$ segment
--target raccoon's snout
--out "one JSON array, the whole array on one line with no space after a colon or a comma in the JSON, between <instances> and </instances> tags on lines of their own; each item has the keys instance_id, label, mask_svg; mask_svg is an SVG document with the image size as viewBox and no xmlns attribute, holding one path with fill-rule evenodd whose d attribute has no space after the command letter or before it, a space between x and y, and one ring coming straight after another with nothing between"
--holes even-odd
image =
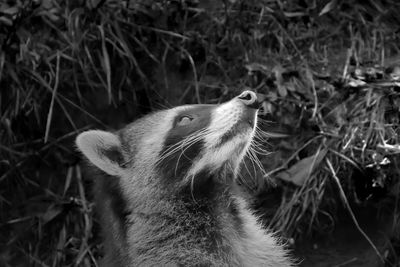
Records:
<instances>
[{"instance_id":1,"label":"raccoon's snout","mask_svg":"<svg viewBox=\"0 0 400 267\"><path fill-rule=\"evenodd\" d=\"M258 109L260 108L260 104L258 100L257 96L254 92L250 91L247 90L247 91L242 92L238 97L239 100L248 107L251 108Z\"/></svg>"}]
</instances>

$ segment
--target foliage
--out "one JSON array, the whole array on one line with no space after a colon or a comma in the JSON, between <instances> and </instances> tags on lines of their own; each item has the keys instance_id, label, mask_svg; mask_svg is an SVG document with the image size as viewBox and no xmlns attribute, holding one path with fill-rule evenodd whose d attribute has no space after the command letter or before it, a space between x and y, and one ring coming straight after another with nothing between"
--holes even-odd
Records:
<instances>
[{"instance_id":1,"label":"foliage","mask_svg":"<svg viewBox=\"0 0 400 267\"><path fill-rule=\"evenodd\" d=\"M349 201L355 206L361 203L385 204L394 213L392 241L388 243L388 261L397 262L396 249L399 243L398 223L399 169L399 42L399 2L386 0L376 1L273 1L269 0L229 1L157 1L120 1L102 0L80 1L40 0L21 0L0 2L0 241L0 266L48 265L95 265L95 259L101 252L96 222L93 218L90 184L77 165L79 159L72 142L77 133L89 127L116 128L149 111L184 103L220 103L248 87L265 95L262 130L269 132L275 130L284 131L287 137L268 140L275 153L258 156L267 173L255 175L253 180L242 181L262 204L264 195L274 195L278 192L279 204L268 206L270 225L289 237L298 238L310 231L324 231L333 224L335 212L341 200L333 176L338 177ZM267 179L272 179L279 187L265 186Z\"/></svg>"}]
</instances>

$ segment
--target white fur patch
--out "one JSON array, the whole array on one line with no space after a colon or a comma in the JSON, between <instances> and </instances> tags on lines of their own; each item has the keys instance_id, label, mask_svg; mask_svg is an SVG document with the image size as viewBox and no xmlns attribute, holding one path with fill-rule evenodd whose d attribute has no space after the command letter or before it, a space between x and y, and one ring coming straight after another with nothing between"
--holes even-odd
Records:
<instances>
[{"instance_id":1,"label":"white fur patch","mask_svg":"<svg viewBox=\"0 0 400 267\"><path fill-rule=\"evenodd\" d=\"M248 130L238 134L224 144L219 147L215 147L220 141L222 137L236 125L240 120L246 108L239 100L235 98L230 101L220 105L213 111L211 121L207 132L204 137L205 147L205 152L193 166L188 173L188 177L190 177L207 167L212 170L218 168L228 160L234 161L234 165L238 165L244 156L250 144L250 141L254 134L254 129L249 128ZM238 150L242 145L243 147L242 151Z\"/></svg>"},{"instance_id":2,"label":"white fur patch","mask_svg":"<svg viewBox=\"0 0 400 267\"><path fill-rule=\"evenodd\" d=\"M76 140L76 144L78 148L85 156L89 161L100 169L108 174L113 175L118 175L122 174L122 169L118 163L113 161L106 156L104 152L108 151L112 149L121 149L121 144L119 138L114 134L108 132L97 130L91 130L82 133L77 136Z\"/></svg>"}]
</instances>

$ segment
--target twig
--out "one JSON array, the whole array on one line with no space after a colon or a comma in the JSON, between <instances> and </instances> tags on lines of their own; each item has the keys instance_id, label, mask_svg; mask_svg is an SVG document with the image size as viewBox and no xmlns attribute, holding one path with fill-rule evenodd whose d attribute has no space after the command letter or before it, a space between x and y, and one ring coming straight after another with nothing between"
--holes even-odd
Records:
<instances>
[{"instance_id":1,"label":"twig","mask_svg":"<svg viewBox=\"0 0 400 267\"><path fill-rule=\"evenodd\" d=\"M47 143L48 140L51 123L51 122L53 115L54 102L56 97L58 87L59 83L60 58L60 54L61 53L57 52L57 53L56 74L54 87L52 90L52 96L48 114L47 119L45 133L44 139L44 143Z\"/></svg>"},{"instance_id":2,"label":"twig","mask_svg":"<svg viewBox=\"0 0 400 267\"><path fill-rule=\"evenodd\" d=\"M330 148L329 151L330 152L331 152L346 161L359 170L361 170L359 165L353 160L345 155L335 150Z\"/></svg>"},{"instance_id":3,"label":"twig","mask_svg":"<svg viewBox=\"0 0 400 267\"><path fill-rule=\"evenodd\" d=\"M107 84L106 88L108 95L108 104L110 105L112 102L112 88L111 81L112 77L111 72L111 66L110 59L106 46L106 39L103 27L104 26L100 25L98 27L101 37L101 45L103 57L101 59L103 64L102 65L104 73L105 71L106 76L106 80Z\"/></svg>"},{"instance_id":4,"label":"twig","mask_svg":"<svg viewBox=\"0 0 400 267\"><path fill-rule=\"evenodd\" d=\"M347 52L346 62L343 70L342 78L344 81L347 75L350 62L352 51L352 49L348 49Z\"/></svg>"},{"instance_id":5,"label":"twig","mask_svg":"<svg viewBox=\"0 0 400 267\"><path fill-rule=\"evenodd\" d=\"M326 157L326 162L338 187L340 192L341 197L353 221L355 225L358 230L364 237L374 250L377 255L383 264L385 261L383 257L377 248L372 241L368 236L361 228L351 208L347 198L338 178L334 169L329 159L327 158Z\"/></svg>"},{"instance_id":6,"label":"twig","mask_svg":"<svg viewBox=\"0 0 400 267\"><path fill-rule=\"evenodd\" d=\"M126 25L140 29L146 30L153 31L157 33L167 35L172 37L179 38L185 41L190 39L189 37L172 31L165 30L158 28L148 26L140 25L133 23L132 23L118 19L116 20Z\"/></svg>"},{"instance_id":7,"label":"twig","mask_svg":"<svg viewBox=\"0 0 400 267\"><path fill-rule=\"evenodd\" d=\"M24 157L28 155L29 155L29 153L21 152L5 146L1 144L0 145L0 151L3 150L9 152L11 154L12 154Z\"/></svg>"},{"instance_id":8,"label":"twig","mask_svg":"<svg viewBox=\"0 0 400 267\"><path fill-rule=\"evenodd\" d=\"M96 11L102 7L106 1L107 0L102 0L95 6L94 10L95 8L95 12Z\"/></svg>"},{"instance_id":9,"label":"twig","mask_svg":"<svg viewBox=\"0 0 400 267\"><path fill-rule=\"evenodd\" d=\"M169 84L167 71L166 62L169 50L170 50L170 46L169 43L164 40L163 41L165 45L165 49L163 53L161 65L163 73L164 83L165 88L168 93L169 91ZM181 103L180 101L179 103Z\"/></svg>"},{"instance_id":10,"label":"twig","mask_svg":"<svg viewBox=\"0 0 400 267\"><path fill-rule=\"evenodd\" d=\"M12 219L8 221L1 223L0 222L0 227L5 225L9 225L18 223L23 222L29 220L33 218L32 216L24 216L26 217L15 218L17 219Z\"/></svg>"},{"instance_id":11,"label":"twig","mask_svg":"<svg viewBox=\"0 0 400 267\"><path fill-rule=\"evenodd\" d=\"M68 133L62 136L61 136L54 140L50 142L41 148L40 148L38 152L40 153L51 147L56 144L61 142L62 141L83 131L89 129L91 125L86 125L88 126L83 127Z\"/></svg>"},{"instance_id":12,"label":"twig","mask_svg":"<svg viewBox=\"0 0 400 267\"><path fill-rule=\"evenodd\" d=\"M76 104L72 101L61 94L59 92L58 97L71 105L89 117L104 127L107 127L107 125L90 113L78 105Z\"/></svg>"},{"instance_id":13,"label":"twig","mask_svg":"<svg viewBox=\"0 0 400 267\"><path fill-rule=\"evenodd\" d=\"M93 115L76 104L72 101L67 98L60 93L56 97L57 102L59 98L65 101L85 114L98 123L104 127L107 127L102 121L98 119ZM48 90L48 91L53 92L53 90L47 82L39 75L33 72L29 71L28 73L32 76L33 79L37 81Z\"/></svg>"},{"instance_id":14,"label":"twig","mask_svg":"<svg viewBox=\"0 0 400 267\"><path fill-rule=\"evenodd\" d=\"M82 239L79 251L79 253L76 260L76 266L80 265L81 262L90 249L88 243L89 237L91 233L91 223L89 215L90 210L87 204L87 200L85 194L83 183L81 170L79 166L76 166L76 176L78 184L79 194L81 199L83 211L83 215L85 228L85 233Z\"/></svg>"},{"instance_id":15,"label":"twig","mask_svg":"<svg viewBox=\"0 0 400 267\"><path fill-rule=\"evenodd\" d=\"M298 153L314 141L321 136L315 136L309 140L292 154L281 166L268 172L267 174L263 176L265 178L270 176L282 170L286 169L288 165L298 154Z\"/></svg>"},{"instance_id":16,"label":"twig","mask_svg":"<svg viewBox=\"0 0 400 267\"><path fill-rule=\"evenodd\" d=\"M315 83L312 72L311 71L309 67L307 62L305 61L304 60L306 69L306 75L311 84L311 88L313 93L314 101L314 107L312 115L312 119L315 119L317 114L318 108L318 98L316 90Z\"/></svg>"},{"instance_id":17,"label":"twig","mask_svg":"<svg viewBox=\"0 0 400 267\"><path fill-rule=\"evenodd\" d=\"M193 59L189 52L185 49L181 50L186 54L191 64L194 77L195 87L195 89L197 101L198 104L201 104L201 101L199 91L199 86L197 72L195 64Z\"/></svg>"},{"instance_id":18,"label":"twig","mask_svg":"<svg viewBox=\"0 0 400 267\"><path fill-rule=\"evenodd\" d=\"M354 262L358 260L358 258L354 257L356 258L353 258L344 262L333 266L334 267L340 267L348 265L350 263Z\"/></svg>"},{"instance_id":19,"label":"twig","mask_svg":"<svg viewBox=\"0 0 400 267\"><path fill-rule=\"evenodd\" d=\"M313 78L313 75L308 64L300 50L297 46L293 39L285 28L276 18L272 16L271 18L275 21L280 28L283 34L284 33L285 34L289 42L292 46L293 48L300 58L306 70L306 75L311 84L311 88L313 93L314 101L314 107L312 116L313 120L316 116L318 108L318 99L316 90L315 86L315 82Z\"/></svg>"}]
</instances>

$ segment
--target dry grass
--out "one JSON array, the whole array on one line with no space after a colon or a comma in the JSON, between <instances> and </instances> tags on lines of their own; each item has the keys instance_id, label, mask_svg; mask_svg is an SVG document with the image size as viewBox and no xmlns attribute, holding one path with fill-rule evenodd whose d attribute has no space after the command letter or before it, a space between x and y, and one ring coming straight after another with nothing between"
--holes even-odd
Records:
<instances>
[{"instance_id":1,"label":"dry grass","mask_svg":"<svg viewBox=\"0 0 400 267\"><path fill-rule=\"evenodd\" d=\"M246 183L252 193L271 192L264 182L272 177L279 186L279 204L268 207L271 226L289 237L300 237L311 231L319 231L333 226L335 210L341 202L333 177L337 177L350 204L369 203L386 207L393 215L393 234L383 255L393 265L398 262L399 234L399 118L400 94L396 72L399 65L399 20L397 16L400 6L396 1L324 1L314 4L309 1L219 1L215 3L207 1L72 1L44 0L0 3L0 266L94 266L101 249L89 188L90 184L77 165L79 159L72 142L77 133L90 127L116 128L149 111L184 103L220 103L247 87L267 96L264 107L268 113L261 127L264 131L284 130L289 136L270 140L275 154L258 156L270 176L259 175Z\"/></svg>"}]
</instances>

